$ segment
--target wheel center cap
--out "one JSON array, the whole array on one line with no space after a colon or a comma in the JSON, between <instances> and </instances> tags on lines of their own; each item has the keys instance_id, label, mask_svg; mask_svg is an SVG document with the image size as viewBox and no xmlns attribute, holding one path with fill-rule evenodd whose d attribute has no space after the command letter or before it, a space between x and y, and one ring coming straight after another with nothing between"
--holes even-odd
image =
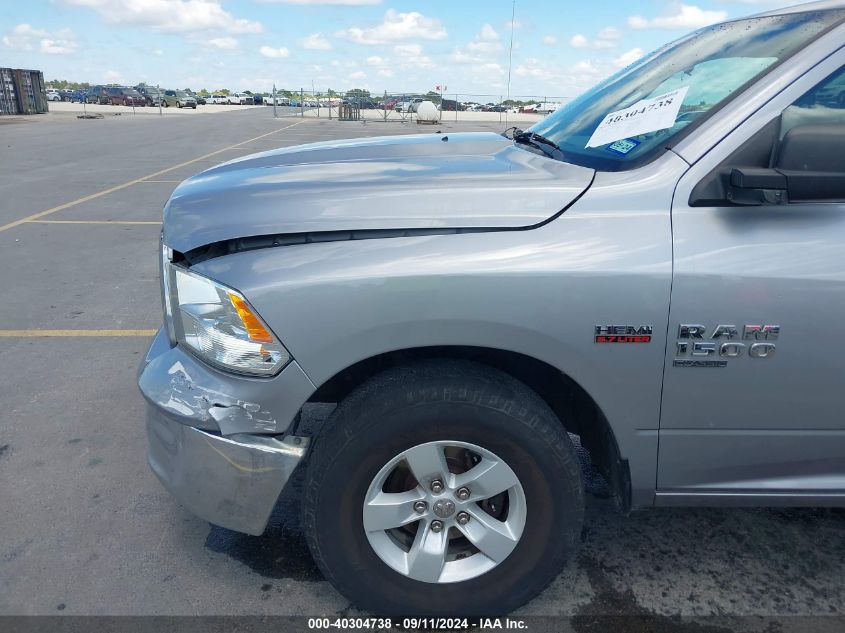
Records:
<instances>
[{"instance_id":1,"label":"wheel center cap","mask_svg":"<svg viewBox=\"0 0 845 633\"><path fill-rule=\"evenodd\" d=\"M453 501L446 499L440 499L434 503L433 508L435 514L441 518L447 518L455 512L455 505Z\"/></svg>"}]
</instances>

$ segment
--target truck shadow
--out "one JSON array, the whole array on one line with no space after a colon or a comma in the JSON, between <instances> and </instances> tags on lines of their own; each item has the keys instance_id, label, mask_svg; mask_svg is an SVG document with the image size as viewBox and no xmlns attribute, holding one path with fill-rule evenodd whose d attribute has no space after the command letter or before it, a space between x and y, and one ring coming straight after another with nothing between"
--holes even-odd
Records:
<instances>
[{"instance_id":1,"label":"truck shadow","mask_svg":"<svg viewBox=\"0 0 845 633\"><path fill-rule=\"evenodd\" d=\"M621 517L603 495L602 482L590 479L581 552L572 564L588 584L595 598L570 615L600 615L643 616L644 610L633 597L649 595L664 608L700 615L711 613L735 614L840 613L845 611L841 562L845 557L845 510L821 508L733 509L646 509ZM257 538L212 526L204 544L210 550L231 557L265 578L316 582L324 580L308 550L300 525L300 501L305 469L297 470L279 501L265 533ZM585 476L590 476L590 466L585 463Z\"/></svg>"}]
</instances>

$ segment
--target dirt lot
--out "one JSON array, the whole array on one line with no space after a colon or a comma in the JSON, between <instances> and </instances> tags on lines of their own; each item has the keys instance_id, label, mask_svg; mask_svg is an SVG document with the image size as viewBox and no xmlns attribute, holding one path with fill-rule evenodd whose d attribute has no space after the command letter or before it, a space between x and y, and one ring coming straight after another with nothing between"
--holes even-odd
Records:
<instances>
[{"instance_id":1,"label":"dirt lot","mask_svg":"<svg viewBox=\"0 0 845 633\"><path fill-rule=\"evenodd\" d=\"M146 466L142 399L135 385L135 369L160 319L156 250L162 206L180 180L220 162L259 151L324 139L424 132L503 129L498 122L445 123L434 129L399 123L342 123L320 119L274 119L269 107L203 106L182 116L125 116L86 121L60 112L0 127L0 275L4 296L0 310L0 614L257 614L354 615L348 603L322 579L307 551L299 526L297 487L283 494L269 529L262 537L245 536L214 527L184 511L161 487ZM636 616L613 624L612 630L842 630L845 605L845 513L841 510L715 510L653 509L620 517L600 495L600 484L589 479L598 495L590 498L582 551L550 588L520 613L574 616L564 624L578 631L608 630L595 621L609 615ZM313 420L328 413L319 407L306 412ZM780 616L776 621L747 616ZM207 110L220 116L198 116Z\"/></svg>"}]
</instances>

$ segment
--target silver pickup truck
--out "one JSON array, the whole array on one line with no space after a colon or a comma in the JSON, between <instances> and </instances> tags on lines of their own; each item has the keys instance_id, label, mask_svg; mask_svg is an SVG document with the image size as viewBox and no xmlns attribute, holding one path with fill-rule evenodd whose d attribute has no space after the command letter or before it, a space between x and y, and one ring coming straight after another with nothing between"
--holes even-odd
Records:
<instances>
[{"instance_id":1,"label":"silver pickup truck","mask_svg":"<svg viewBox=\"0 0 845 633\"><path fill-rule=\"evenodd\" d=\"M422 135L320 143L265 152L219 165L180 184L164 209L161 255L164 322L140 369L139 386L148 403L149 464L162 482L190 510L219 526L259 535L294 468L305 468L303 524L312 554L327 579L360 608L382 614L483 615L509 612L541 592L572 556L581 532L585 491L572 436L588 451L621 511L648 506L845 505L845 355L836 336L845 314L845 3L821 2L703 28L642 58L525 131ZM311 402L338 403L326 422L307 434L300 411Z\"/></svg>"}]
</instances>

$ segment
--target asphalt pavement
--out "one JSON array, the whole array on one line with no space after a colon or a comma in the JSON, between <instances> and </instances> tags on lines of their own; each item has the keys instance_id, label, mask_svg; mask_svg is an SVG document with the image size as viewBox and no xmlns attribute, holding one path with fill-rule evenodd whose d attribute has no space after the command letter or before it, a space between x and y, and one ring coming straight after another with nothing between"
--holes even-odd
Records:
<instances>
[{"instance_id":1,"label":"asphalt pavement","mask_svg":"<svg viewBox=\"0 0 845 633\"><path fill-rule=\"evenodd\" d=\"M253 108L200 117L112 116L90 121L60 113L0 124L0 557L0 615L243 615L347 615L357 613L321 576L309 555L299 525L299 479L282 495L267 533L255 538L214 527L184 511L161 487L146 465L143 402L135 383L136 367L161 319L157 256L161 209L180 180L223 161L269 149L322 140L380 135L502 129L498 122L450 123L428 128L410 123L343 122L293 117L274 119L271 108ZM523 615L567 615L565 628L593 632L607 616L626 616L613 629L713 631L740 630L841 630L845 608L845 510L648 509L620 517L602 496L602 485L584 463L591 491L581 553L542 595L519 611ZM314 421L329 413L325 407L310 407L305 416Z\"/></svg>"}]
</instances>

